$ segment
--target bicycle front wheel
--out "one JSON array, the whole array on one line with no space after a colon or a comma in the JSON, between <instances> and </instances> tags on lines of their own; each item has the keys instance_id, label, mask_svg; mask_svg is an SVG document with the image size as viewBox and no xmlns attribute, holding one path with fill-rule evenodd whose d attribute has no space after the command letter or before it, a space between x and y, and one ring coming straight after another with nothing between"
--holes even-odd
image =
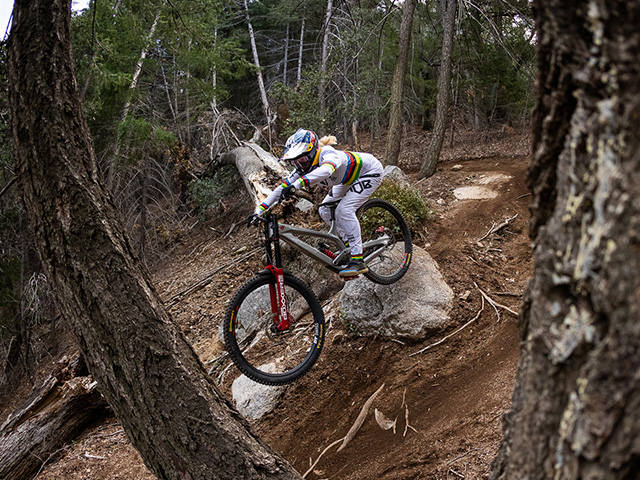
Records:
<instances>
[{"instance_id":1,"label":"bicycle front wheel","mask_svg":"<svg viewBox=\"0 0 640 480\"><path fill-rule=\"evenodd\" d=\"M276 278L271 274L260 275L247 282L236 295L227 310L224 328L224 339L231 358L240 371L253 380L266 385L279 385L291 382L301 377L312 367L320 355L324 341L324 315L317 297L306 283L294 276L284 273L284 293L278 292ZM286 303L286 329L280 329L282 317L281 301Z\"/></svg>"},{"instance_id":2,"label":"bicycle front wheel","mask_svg":"<svg viewBox=\"0 0 640 480\"><path fill-rule=\"evenodd\" d=\"M373 282L386 285L394 283L405 275L410 264L412 252L412 243L409 228L404 218L397 208L387 201L380 199L368 199L357 212L357 216L360 223L363 246L363 254L370 272L363 274Z\"/></svg>"}]
</instances>

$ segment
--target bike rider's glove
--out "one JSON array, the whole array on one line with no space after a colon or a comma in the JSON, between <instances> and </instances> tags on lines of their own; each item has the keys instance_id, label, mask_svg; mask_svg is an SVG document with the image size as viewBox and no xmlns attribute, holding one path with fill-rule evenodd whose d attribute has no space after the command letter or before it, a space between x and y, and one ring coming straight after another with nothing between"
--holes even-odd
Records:
<instances>
[{"instance_id":1,"label":"bike rider's glove","mask_svg":"<svg viewBox=\"0 0 640 480\"><path fill-rule=\"evenodd\" d=\"M296 187L292 185L283 188L281 193L280 200L281 201L292 196L293 196L296 191Z\"/></svg>"},{"instance_id":2,"label":"bike rider's glove","mask_svg":"<svg viewBox=\"0 0 640 480\"><path fill-rule=\"evenodd\" d=\"M247 220L247 227L254 225L257 225L260 221L262 217L258 214L256 213L254 213L250 215Z\"/></svg>"}]
</instances>

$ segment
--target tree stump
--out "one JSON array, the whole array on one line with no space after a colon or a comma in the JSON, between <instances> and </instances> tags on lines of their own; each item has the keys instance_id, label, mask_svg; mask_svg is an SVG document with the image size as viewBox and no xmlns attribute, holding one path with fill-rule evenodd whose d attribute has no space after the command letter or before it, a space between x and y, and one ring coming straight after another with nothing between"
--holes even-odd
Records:
<instances>
[{"instance_id":1,"label":"tree stump","mask_svg":"<svg viewBox=\"0 0 640 480\"><path fill-rule=\"evenodd\" d=\"M0 428L0 480L23 478L30 478L66 443L74 439L88 424L107 413L108 405L96 388L96 382L89 376L81 376L85 371L84 363L77 353L71 358L65 357L56 369L23 405L9 416Z\"/></svg>"}]
</instances>

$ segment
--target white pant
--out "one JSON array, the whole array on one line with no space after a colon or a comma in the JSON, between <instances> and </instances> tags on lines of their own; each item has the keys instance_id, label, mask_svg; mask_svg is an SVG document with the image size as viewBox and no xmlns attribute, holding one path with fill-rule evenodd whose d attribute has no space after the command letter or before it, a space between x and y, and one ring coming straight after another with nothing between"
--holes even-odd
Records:
<instances>
[{"instance_id":1,"label":"white pant","mask_svg":"<svg viewBox=\"0 0 640 480\"><path fill-rule=\"evenodd\" d=\"M353 185L334 185L328 194L324 199L322 203L339 201L335 211L335 216L337 232L344 242L348 242L352 256L362 254L362 243L360 225L356 215L356 210L369 198L382 182L383 178L382 170L374 175L362 175ZM319 209L319 214L326 223L330 225L331 217L331 211L329 207L321 206Z\"/></svg>"}]
</instances>

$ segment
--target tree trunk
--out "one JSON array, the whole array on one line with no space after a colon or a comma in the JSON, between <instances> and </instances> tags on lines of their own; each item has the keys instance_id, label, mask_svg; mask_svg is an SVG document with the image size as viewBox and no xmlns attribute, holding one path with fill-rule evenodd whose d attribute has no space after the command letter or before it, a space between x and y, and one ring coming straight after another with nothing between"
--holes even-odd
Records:
<instances>
[{"instance_id":1,"label":"tree trunk","mask_svg":"<svg viewBox=\"0 0 640 480\"><path fill-rule=\"evenodd\" d=\"M89 131L83 116L71 54L69 3L65 0L42 2L15 0L12 34L9 39L9 95L12 117L12 134L20 184L44 270L56 295L57 307L77 335L89 371L147 466L159 479L300 479L299 475L265 444L219 392L177 326L166 311L145 270L135 257L109 194L101 180Z\"/></svg>"},{"instance_id":2,"label":"tree trunk","mask_svg":"<svg viewBox=\"0 0 640 480\"><path fill-rule=\"evenodd\" d=\"M420 169L419 178L424 178L429 177L435 173L437 164L445 135L449 113L451 92L451 58L453 47L454 30L457 7L457 0L448 0L446 12L444 19L444 28L441 64L438 73L438 91L436 101L436 119L428 151L425 159Z\"/></svg>"},{"instance_id":3,"label":"tree trunk","mask_svg":"<svg viewBox=\"0 0 640 480\"><path fill-rule=\"evenodd\" d=\"M71 358L66 358L24 405L10 415L0 428L0 480L31 478L42 467L44 462L66 443L72 440L90 423L105 415L108 410L108 405L97 390L95 382L88 376L80 376L84 364L78 354Z\"/></svg>"},{"instance_id":4,"label":"tree trunk","mask_svg":"<svg viewBox=\"0 0 640 480\"><path fill-rule=\"evenodd\" d=\"M149 179L150 162L149 153L149 146L147 142L142 169L140 205L139 239L138 242L138 257L144 261L145 257L147 223Z\"/></svg>"},{"instance_id":5,"label":"tree trunk","mask_svg":"<svg viewBox=\"0 0 640 480\"><path fill-rule=\"evenodd\" d=\"M266 176L266 169L268 168L282 178L286 177L288 173L273 156L254 143L247 142L244 147L239 147L229 152L222 155L220 159L220 164L225 165L233 165L236 167L248 193L253 199L255 207L263 202L272 190L265 184Z\"/></svg>"},{"instance_id":6,"label":"tree trunk","mask_svg":"<svg viewBox=\"0 0 640 480\"><path fill-rule=\"evenodd\" d=\"M492 479L637 479L640 466L640 327L640 247L640 126L640 65L637 60L640 47L640 2L594 0L587 3L564 0L535 0L534 7L538 32L538 101L533 120L533 157L527 180L532 191L530 234L534 243L535 272L526 293L521 322L522 352L511 410L504 422L504 439L493 465Z\"/></svg>"},{"instance_id":7,"label":"tree trunk","mask_svg":"<svg viewBox=\"0 0 640 480\"><path fill-rule=\"evenodd\" d=\"M212 80L213 94L211 104L212 109L215 115L217 115L217 94L218 96L217 87L217 66L214 62L212 73ZM217 44L218 28L216 25L214 28L214 36L213 49L215 55L217 48Z\"/></svg>"},{"instance_id":8,"label":"tree trunk","mask_svg":"<svg viewBox=\"0 0 640 480\"><path fill-rule=\"evenodd\" d=\"M269 126L271 122L271 113L263 78L253 29L250 19L247 0L244 0L244 3L247 23L254 63L257 70L258 85L264 113L266 118L266 125Z\"/></svg>"},{"instance_id":9,"label":"tree trunk","mask_svg":"<svg viewBox=\"0 0 640 480\"><path fill-rule=\"evenodd\" d=\"M450 122L450 134L449 147L453 149L454 143L454 137L456 117L456 112L458 103L459 89L459 82L460 78L459 71L459 63L456 69L456 85L454 91L454 95L452 107L452 114Z\"/></svg>"},{"instance_id":10,"label":"tree trunk","mask_svg":"<svg viewBox=\"0 0 640 480\"><path fill-rule=\"evenodd\" d=\"M416 0L406 0L404 4L401 27L400 29L398 53L394 73L390 103L390 118L384 157L384 161L386 165L397 165L400 151L403 129L403 100L409 50L413 21L416 4Z\"/></svg>"},{"instance_id":11,"label":"tree trunk","mask_svg":"<svg viewBox=\"0 0 640 480\"><path fill-rule=\"evenodd\" d=\"M305 17L303 16L301 24L300 36L299 49L298 63L297 72L297 79L296 86L299 87L301 82L302 69L303 49L304 42L305 22Z\"/></svg>"},{"instance_id":12,"label":"tree trunk","mask_svg":"<svg viewBox=\"0 0 640 480\"><path fill-rule=\"evenodd\" d=\"M193 148L192 142L191 127L191 119L190 96L190 87L192 75L191 76L191 71L188 67L185 72L186 80L184 87L185 97L186 135L186 144L190 152ZM192 39L188 39L187 51L190 52L192 43ZM153 103L152 108L151 114L153 113ZM155 81L154 83L154 91L155 89ZM152 104L154 99L151 99ZM151 115L151 119L153 116Z\"/></svg>"},{"instance_id":13,"label":"tree trunk","mask_svg":"<svg viewBox=\"0 0 640 480\"><path fill-rule=\"evenodd\" d=\"M290 24L291 23L287 22L285 40L284 50L283 69L283 83L285 86L288 84L287 79L288 74L289 50L290 28Z\"/></svg>"},{"instance_id":14,"label":"tree trunk","mask_svg":"<svg viewBox=\"0 0 640 480\"><path fill-rule=\"evenodd\" d=\"M160 11L158 11L149 31L145 44L142 50L133 74L131 83L128 91L128 95L132 95L132 93L137 87L139 77L142 71L143 64L147 54L149 46L153 40L154 35L160 16ZM111 189L113 185L114 168L120 154L121 146L120 137L116 132L116 142L113 156L107 167L107 176L106 174L108 188ZM124 122L129 113L131 106L131 98L127 98L123 107L120 119L120 122Z\"/></svg>"},{"instance_id":15,"label":"tree trunk","mask_svg":"<svg viewBox=\"0 0 640 480\"><path fill-rule=\"evenodd\" d=\"M320 112L324 112L326 105L325 87L326 83L325 78L327 72L329 39L331 18L333 6L333 0L328 0L323 28L323 37L320 76L320 81L318 87L318 93L320 109Z\"/></svg>"}]
</instances>

